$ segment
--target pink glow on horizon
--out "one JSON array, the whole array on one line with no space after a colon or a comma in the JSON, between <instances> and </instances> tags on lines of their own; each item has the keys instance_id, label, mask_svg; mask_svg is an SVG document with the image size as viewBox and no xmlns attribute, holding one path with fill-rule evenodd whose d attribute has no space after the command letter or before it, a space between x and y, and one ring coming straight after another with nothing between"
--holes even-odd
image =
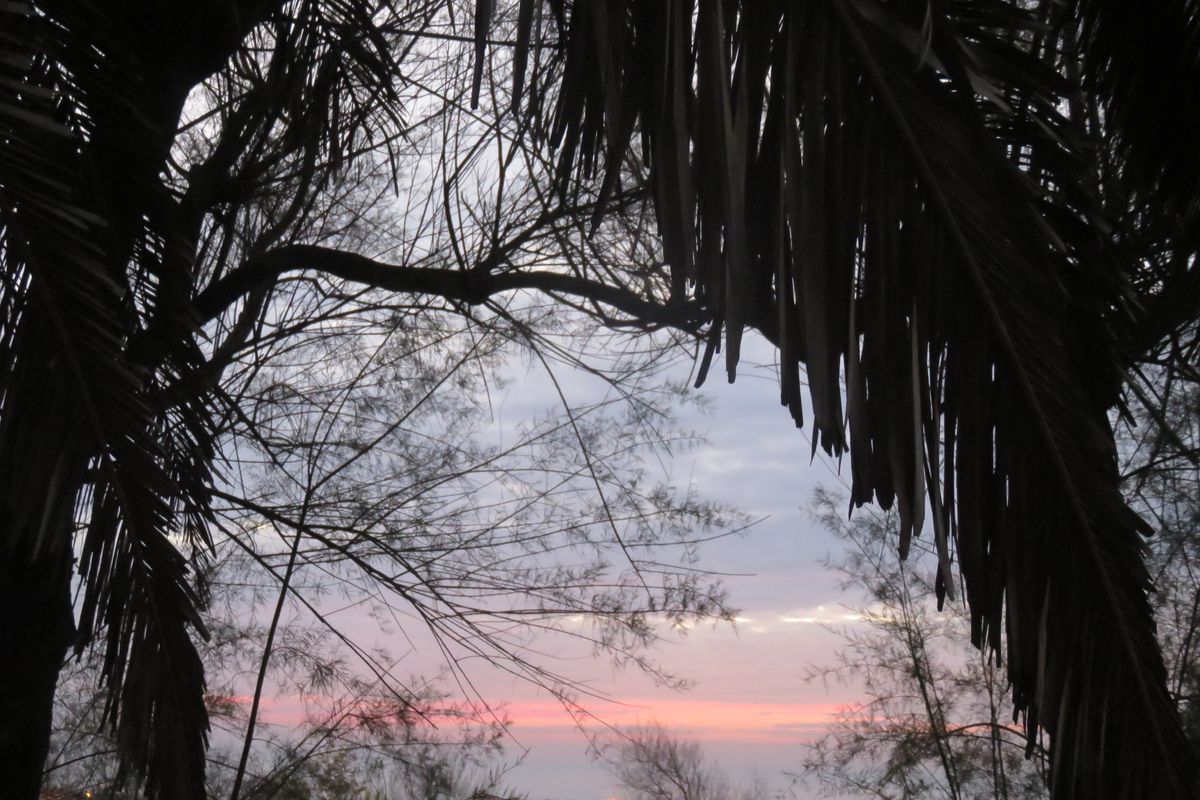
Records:
<instances>
[{"instance_id":1,"label":"pink glow on horizon","mask_svg":"<svg viewBox=\"0 0 1200 800\"><path fill-rule=\"evenodd\" d=\"M353 717L383 719L396 716L397 708L394 702L383 698L366 699L355 702L338 701L316 694L263 696L259 704L258 719L261 724L295 728L314 722L323 724L331 720L344 719L353 727ZM447 728L463 723L467 719L466 710L461 706L448 703L441 706L425 707L420 717L436 727ZM211 697L218 703L239 706L243 713L249 713L254 698L248 695L223 695ZM482 706L478 711L479 720L490 720L492 715ZM496 717L506 719L503 708L497 708Z\"/></svg>"},{"instance_id":2,"label":"pink glow on horizon","mask_svg":"<svg viewBox=\"0 0 1200 800\"><path fill-rule=\"evenodd\" d=\"M782 739L809 739L819 735L838 712L846 710L843 703L792 703L728 702L682 698L643 698L620 705L609 705L593 712L602 723L616 727L635 726L655 723L693 739L731 741L778 741ZM513 721L512 732L519 738L525 732L572 734L579 726L558 702L550 701L519 701L505 706L506 715ZM582 717L578 722L588 728L600 724L592 719Z\"/></svg>"},{"instance_id":3,"label":"pink glow on horizon","mask_svg":"<svg viewBox=\"0 0 1200 800\"><path fill-rule=\"evenodd\" d=\"M519 737L523 733L574 735L580 727L593 728L604 726L624 727L655 723L697 739L717 739L727 741L776 741L782 738L809 738L820 733L838 713L846 709L845 703L774 703L728 702L680 698L644 698L621 704L610 704L602 709L591 709L595 717L579 714L577 719L555 700L520 700L496 708L497 715L511 721L511 731ZM306 709L324 705L320 698L287 695L263 698L260 707L260 721L265 724L292 727L300 726L306 720ZM238 696L221 699L249 708L251 698ZM449 717L431 720L436 724L449 721ZM486 709L481 709L481 717L487 717Z\"/></svg>"},{"instance_id":4,"label":"pink glow on horizon","mask_svg":"<svg viewBox=\"0 0 1200 800\"><path fill-rule=\"evenodd\" d=\"M846 709L846 704L836 702L802 703L728 702L683 698L642 698L591 710L595 717L579 714L577 719L555 700L518 700L496 708L497 715L511 721L511 733L517 738L564 739L577 737L580 727L597 732L604 726L625 727L656 723L691 739L751 742L771 742L809 740L819 736L835 716ZM306 708L315 710L322 705L321 698L286 695L264 698L260 707L260 719L264 724L297 728L306 720ZM251 698L238 696L223 699L248 707ZM452 721L447 718L431 720L435 725ZM487 717L487 709L480 709L482 719Z\"/></svg>"}]
</instances>

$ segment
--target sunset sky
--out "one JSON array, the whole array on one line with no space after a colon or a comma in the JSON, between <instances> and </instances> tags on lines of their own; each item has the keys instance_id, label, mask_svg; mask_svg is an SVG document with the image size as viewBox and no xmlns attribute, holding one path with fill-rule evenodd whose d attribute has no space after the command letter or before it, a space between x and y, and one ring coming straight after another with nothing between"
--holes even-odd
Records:
<instances>
[{"instance_id":1,"label":"sunset sky","mask_svg":"<svg viewBox=\"0 0 1200 800\"><path fill-rule=\"evenodd\" d=\"M754 771L769 782L784 786L783 771L796 768L804 743L820 736L831 714L856 698L854 689L803 681L811 664L830 664L838 639L821 624L853 624L847 606L858 601L839 592L836 577L819 563L838 543L811 520L807 511L815 486L840 487L834 468L819 457L810 467L810 444L778 403L778 386L768 372L749 369L750 363L771 363L774 349L759 340L748 343L739 380L730 386L716 367L704 390L714 402L710 415L695 414L683 424L707 433L708 446L679 458L671 467L675 483L690 481L703 496L734 504L762 521L745 534L706 544L701 566L725 573L732 602L741 611L736 625L702 626L670 639L655 653L667 671L689 680L691 689L680 692L658 688L646 677L630 670L617 672L603 659L582 658L563 665L562 670L620 702L590 707L606 723L619 726L657 721L686 737L703 741L708 754L733 776L749 778ZM481 671L475 678L483 695L503 701L513 722L510 758L529 748L523 762L510 775L510 787L535 799L558 798L597 800L619 795L606 773L587 756L587 738L557 702L524 683ZM507 401L512 415L527 403L538 403L536 380L518 380Z\"/></svg>"},{"instance_id":2,"label":"sunset sky","mask_svg":"<svg viewBox=\"0 0 1200 800\"><path fill-rule=\"evenodd\" d=\"M703 495L735 504L762 521L744 535L720 540L705 547L702 566L724 572L733 604L741 610L736 626L699 627L659 649L657 654L667 670L688 679L693 687L681 693L658 689L645 677L629 672L615 673L603 662L577 672L627 705L596 708L597 714L613 726L658 722L704 744L707 753L734 777L749 778L754 771L770 783L785 785L781 772L796 768L804 743L822 735L827 720L841 705L855 702L855 689L804 682L810 665L831 663L838 639L821 624L854 624L848 609L858 598L842 596L835 577L819 563L838 543L810 519L807 511L815 486L839 487L833 466L818 459L810 466L810 444L778 403L778 387L769 375L747 369L729 386L716 368L705 390L715 403L710 416L696 416L686 423L708 434L709 445L678 460L673 469L677 479L687 475ZM531 751L512 775L511 786L537 800L550 797L598 800L618 794L605 772L586 757L586 739L554 701L532 695L530 688L512 682L497 686L497 696L509 697L514 737ZM773 348L753 341L742 363L771 362Z\"/></svg>"},{"instance_id":3,"label":"sunset sky","mask_svg":"<svg viewBox=\"0 0 1200 800\"><path fill-rule=\"evenodd\" d=\"M818 458L810 465L810 444L778 404L778 387L768 373L747 368L752 362L770 362L773 349L761 342L748 342L744 373L730 386L716 368L705 391L714 403L710 412L683 419L684 425L707 433L709 444L669 464L674 484L691 482L704 497L736 505L760 522L744 533L705 544L700 567L724 573L732 604L740 610L736 624L700 625L681 635L666 630L663 644L652 653L666 671L689 682L687 691L668 690L634 669L616 670L608 659L585 652L554 651L554 668L612 702L589 701L586 708L597 717L582 729L557 700L532 685L485 666L468 669L474 688L512 721L506 759L520 762L507 776L506 786L535 800L603 800L621 795L613 781L588 753L588 734L604 734L604 725L627 726L658 722L685 738L702 741L708 755L736 780L759 776L771 786L786 786L785 771L798 768L804 744L820 736L833 713L856 700L855 688L804 681L811 666L831 663L838 639L825 625L854 625L856 618L847 607L859 601L838 591L836 576L819 564L838 544L810 518L807 510L815 487L841 488L833 466ZM533 407L551 405L536 375L521 376L497 403L507 418L518 418ZM267 721L283 726L303 715L300 699L276 695L266 706ZM365 645L396 648L398 643L364 619L342 620ZM414 673L437 670L429 648L414 644L406 668ZM797 797L812 796L800 788Z\"/></svg>"}]
</instances>

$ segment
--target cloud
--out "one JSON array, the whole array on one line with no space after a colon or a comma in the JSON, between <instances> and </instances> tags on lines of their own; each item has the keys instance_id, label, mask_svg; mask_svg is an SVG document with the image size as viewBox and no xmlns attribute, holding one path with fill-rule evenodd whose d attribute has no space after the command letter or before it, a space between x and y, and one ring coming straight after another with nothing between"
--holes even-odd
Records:
<instances>
[{"instance_id":1,"label":"cloud","mask_svg":"<svg viewBox=\"0 0 1200 800\"><path fill-rule=\"evenodd\" d=\"M786 624L811 624L842 625L863 621L863 616L859 613L841 606L831 604L830 606L822 605L807 609L800 609L778 617L779 621Z\"/></svg>"}]
</instances>

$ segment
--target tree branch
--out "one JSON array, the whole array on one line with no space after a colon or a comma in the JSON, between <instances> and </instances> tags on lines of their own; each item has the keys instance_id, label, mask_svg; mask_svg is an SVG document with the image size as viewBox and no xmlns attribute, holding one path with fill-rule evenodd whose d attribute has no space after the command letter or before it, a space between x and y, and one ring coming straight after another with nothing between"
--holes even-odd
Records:
<instances>
[{"instance_id":1,"label":"tree branch","mask_svg":"<svg viewBox=\"0 0 1200 800\"><path fill-rule=\"evenodd\" d=\"M631 290L569 275L545 271L514 271L495 274L482 270L457 270L408 267L384 263L356 254L314 245L287 245L248 260L235 270L200 293L193 303L202 321L211 320L242 296L256 289L270 288L285 272L311 270L393 292L433 295L476 305L501 292L528 289L553 294L576 296L608 305L632 317L639 326L650 327L670 326L688 331L698 331L706 316L695 302L662 304L651 301Z\"/></svg>"}]
</instances>

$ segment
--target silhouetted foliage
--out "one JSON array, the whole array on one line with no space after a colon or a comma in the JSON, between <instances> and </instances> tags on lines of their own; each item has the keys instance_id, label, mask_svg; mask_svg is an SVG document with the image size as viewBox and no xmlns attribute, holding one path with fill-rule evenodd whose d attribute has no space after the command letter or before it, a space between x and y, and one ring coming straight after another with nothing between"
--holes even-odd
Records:
<instances>
[{"instance_id":1,"label":"silhouetted foliage","mask_svg":"<svg viewBox=\"0 0 1200 800\"><path fill-rule=\"evenodd\" d=\"M650 725L616 730L599 750L597 757L626 793L627 800L753 800L766 796L766 787L757 781L740 785L731 780L717 765L710 762L700 743L681 738L660 725Z\"/></svg>"},{"instance_id":2,"label":"silhouetted foliage","mask_svg":"<svg viewBox=\"0 0 1200 800\"><path fill-rule=\"evenodd\" d=\"M20 797L33 797L47 739L54 680L66 650L100 643L120 750L154 797L194 796L203 782L203 671L190 637L203 631L187 563L211 547L224 435L248 417L228 382L261 340L278 346L310 321L288 295L379 307L369 290L431 301L464 318L538 336L511 289L537 291L613 327L674 328L707 340L700 379L720 347L732 380L746 327L779 344L783 402L801 423L801 364L808 374L815 443L850 457L854 502L898 507L902 554L928 511L939 550L938 597L954 592L950 544L955 542L976 645L1002 653L1029 741L1048 731L1055 797L1192 797L1196 773L1155 644L1139 535L1149 528L1122 500L1110 417L1129 369L1196 318L1200 295L1196 251L1200 166L1196 153L1199 20L1193 0L1138 5L1056 0L737 2L409 2L242 0L213 4L20 0L0 6L0 414L0 653L21 653L0 661L0 780ZM340 192L359 173L439 190L405 206L400 240L378 250L360 241L362 215L343 216ZM398 162L410 146L430 159L409 173ZM299 315L272 331L281 308ZM652 218L664 252L644 233Z\"/></svg>"},{"instance_id":3,"label":"silhouetted foliage","mask_svg":"<svg viewBox=\"0 0 1200 800\"><path fill-rule=\"evenodd\" d=\"M151 797L200 797L205 789L206 683L194 640L209 638L207 562L235 550L255 569L252 584L270 592L254 704L293 611L307 609L321 622L321 598L350 578L383 614L403 605L441 639L447 659L484 658L566 696L570 679L531 659L521 634L583 615L596 626L567 632L640 667L658 615L724 615L720 588L689 568L697 533L724 520L724 511L654 482L639 466L654 448L687 446L668 420L675 394L655 377L701 321L687 306L666 306L653 242L636 232L646 210L632 192L596 231L587 197L556 201L531 152L514 145L513 125L490 125L464 113L457 46L440 37L460 24L445 3L373 5L301 2L219 5L8 4L0 8L0 126L0 227L4 276L0 297L0 463L4 544L0 578L0 781L16 798L35 797L49 738L54 680L68 651L94 657L105 692L100 717L121 758L120 775ZM557 414L486 433L498 365L520 354L539 365L573 364L610 389L608 399L582 402L566 391ZM642 331L678 324L685 335L633 340L604 332L625 322ZM347 643L366 669L381 669L373 654ZM379 689L404 696L388 674ZM679 557L651 552L661 542Z\"/></svg>"},{"instance_id":4,"label":"silhouetted foliage","mask_svg":"<svg viewBox=\"0 0 1200 800\"><path fill-rule=\"evenodd\" d=\"M825 735L810 747L803 761L803 775L830 797L917 798L1032 800L1048 797L1046 754L1039 742L1027 755L1024 730L1013 721L1003 668L987 655L968 647L970 617L962 603L953 600L938 612L933 577L937 574L937 554L928 544L916 540L910 560L898 563L892 553L899 534L896 514L862 510L849 522L843 516L844 498L823 488L814 495L812 511L815 520L846 546L828 565L841 577L843 589L854 596L856 621L834 627L841 641L833 664L812 667L808 680L836 681L865 693L863 699L841 709Z\"/></svg>"},{"instance_id":5,"label":"silhouetted foliage","mask_svg":"<svg viewBox=\"0 0 1200 800\"><path fill-rule=\"evenodd\" d=\"M1181 100L1200 87L1200 15L1191 0L1172 0L1147 9L1101 2L1030 0L931 3L834 0L800 3L729 2L574 3L560 38L563 78L547 91L554 104L531 109L556 152L558 175L618 187L628 158L646 163L675 299L696 299L713 321L701 374L720 345L732 381L744 329L757 328L780 346L781 400L802 424L801 364L807 373L815 445L849 459L852 503L897 507L901 557L929 515L940 562L935 588L940 601L954 593L953 546L971 616L971 641L1002 656L1028 742L1049 733L1050 779L1056 798L1194 797L1197 768L1166 685L1166 671L1155 641L1141 536L1152 531L1122 497L1109 412L1120 403L1124 377L1162 338L1194 321L1200 302L1200 268L1195 257L1200 216L1200 162L1189 142L1200 130L1197 104Z\"/></svg>"},{"instance_id":6,"label":"silhouetted foliage","mask_svg":"<svg viewBox=\"0 0 1200 800\"><path fill-rule=\"evenodd\" d=\"M835 665L815 668L809 678L833 679L866 689L866 701L844 708L829 733L812 748L804 769L830 795L920 797L1043 797L1047 791L1041 780L1044 752L1035 747L1033 765L1024 764L1020 731L1010 724L1002 673L992 661L961 650L969 620L962 605L953 601L941 615L933 610L934 590L928 576L936 573L935 554L926 543L906 565L895 563L889 552L898 535L894 515L858 514L849 522L842 517L840 497L822 489L814 500L814 517L849 547L830 562L850 590L864 596L857 623L838 628L843 644ZM1168 668L1168 687L1193 747L1200 745L1195 698L1200 665L1195 643L1200 631L1200 574L1196 560L1200 537L1197 388L1195 329L1189 326L1148 354L1128 387L1128 412L1116 425L1123 489L1135 509L1155 525L1156 535L1148 542L1147 561L1156 591L1151 596L1158 638Z\"/></svg>"},{"instance_id":7,"label":"silhouetted foliage","mask_svg":"<svg viewBox=\"0 0 1200 800\"><path fill-rule=\"evenodd\" d=\"M1151 600L1168 672L1168 689L1180 709L1186 732L1194 748L1200 748L1200 654L1197 650L1200 627L1200 426L1200 329L1192 325L1164 339L1148 356L1127 385L1129 413L1118 420L1117 427L1123 485L1133 507L1154 525L1157 533L1147 544L1147 560L1155 588Z\"/></svg>"}]
</instances>

